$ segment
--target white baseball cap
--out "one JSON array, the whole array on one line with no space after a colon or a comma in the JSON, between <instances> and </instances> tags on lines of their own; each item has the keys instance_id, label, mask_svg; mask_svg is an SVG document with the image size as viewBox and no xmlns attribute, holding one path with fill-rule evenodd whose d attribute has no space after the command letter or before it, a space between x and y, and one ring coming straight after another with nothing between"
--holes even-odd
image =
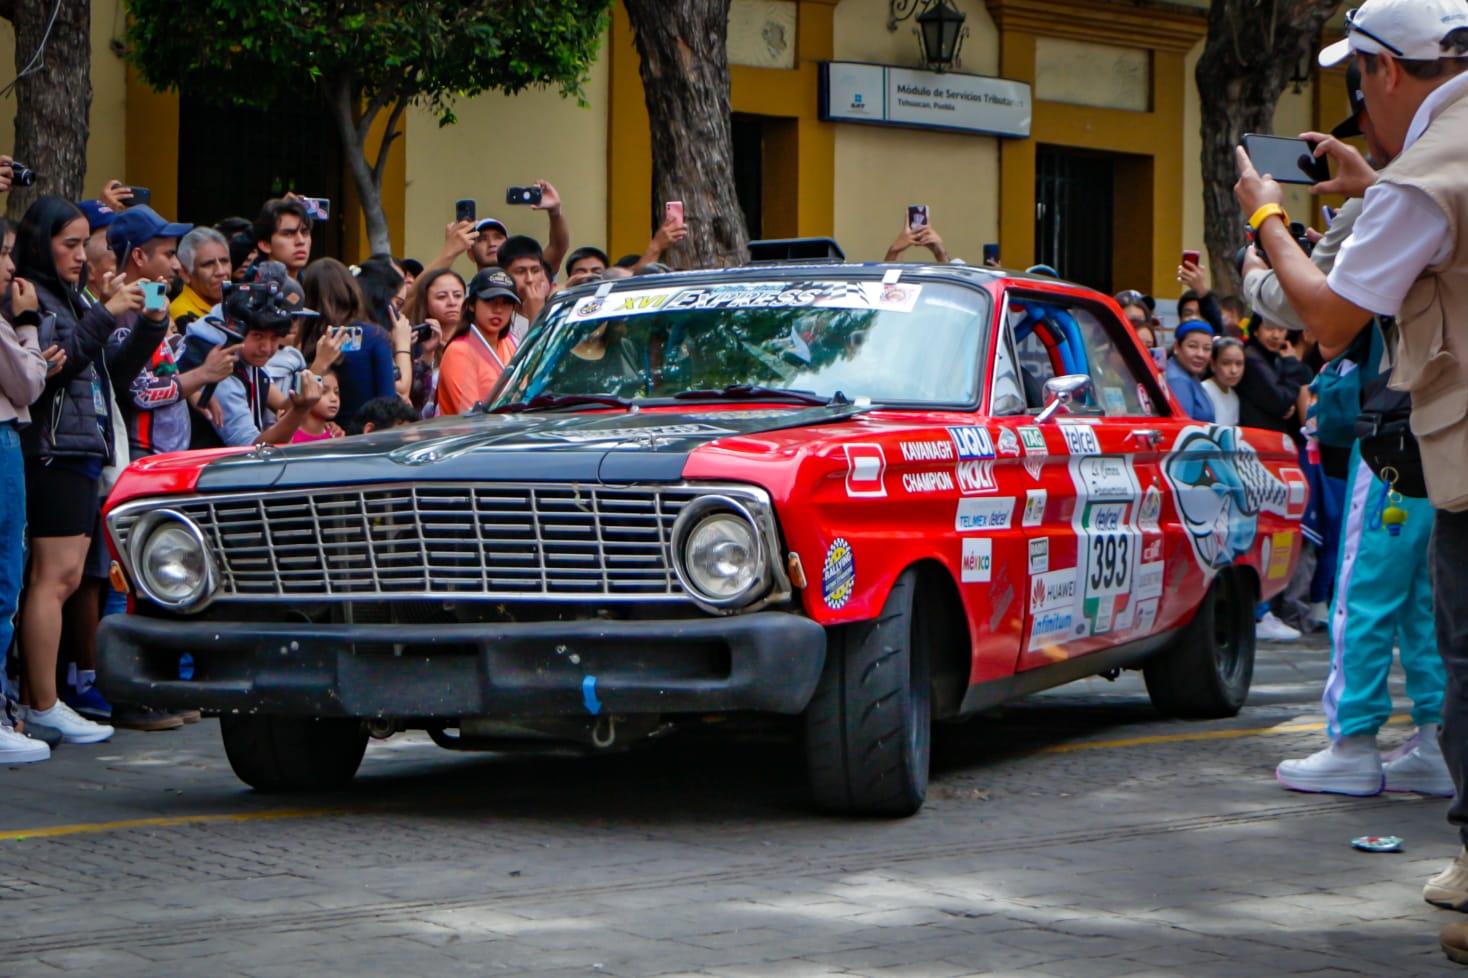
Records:
<instances>
[{"instance_id":1,"label":"white baseball cap","mask_svg":"<svg viewBox=\"0 0 1468 978\"><path fill-rule=\"evenodd\" d=\"M1449 34L1458 28L1468 28L1468 0L1367 0L1362 6L1348 12L1346 18L1347 36L1322 50L1318 60L1322 67L1335 67L1357 53L1377 55L1389 54L1400 60L1435 61L1445 56L1440 42Z\"/></svg>"}]
</instances>

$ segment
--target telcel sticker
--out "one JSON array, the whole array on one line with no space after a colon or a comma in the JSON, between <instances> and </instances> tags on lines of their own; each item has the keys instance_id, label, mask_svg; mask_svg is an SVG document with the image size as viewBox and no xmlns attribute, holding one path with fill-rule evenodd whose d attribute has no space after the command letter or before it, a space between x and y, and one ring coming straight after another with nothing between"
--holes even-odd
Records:
<instances>
[{"instance_id":1,"label":"telcel sticker","mask_svg":"<svg viewBox=\"0 0 1468 978\"><path fill-rule=\"evenodd\" d=\"M992 566L992 539L985 537L978 538L964 538L963 543L961 573L961 581L965 583L976 582L987 582L991 580Z\"/></svg>"},{"instance_id":2,"label":"telcel sticker","mask_svg":"<svg viewBox=\"0 0 1468 978\"><path fill-rule=\"evenodd\" d=\"M839 610L848 602L854 590L855 573L853 552L849 543L843 538L837 538L831 544L823 561L822 578L823 598L828 607L834 610Z\"/></svg>"}]
</instances>

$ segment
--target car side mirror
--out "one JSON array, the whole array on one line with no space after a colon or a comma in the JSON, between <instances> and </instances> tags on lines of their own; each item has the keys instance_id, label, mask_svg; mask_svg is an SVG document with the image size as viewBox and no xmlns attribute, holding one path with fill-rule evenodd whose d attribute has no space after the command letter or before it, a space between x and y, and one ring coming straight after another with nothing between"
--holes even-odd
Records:
<instances>
[{"instance_id":1,"label":"car side mirror","mask_svg":"<svg viewBox=\"0 0 1468 978\"><path fill-rule=\"evenodd\" d=\"M1054 377L1046 381L1043 388L1044 392L1045 405L1036 418L1037 423L1046 423L1060 413L1072 414L1072 402L1091 389L1092 381L1090 376L1082 374L1075 374Z\"/></svg>"}]
</instances>

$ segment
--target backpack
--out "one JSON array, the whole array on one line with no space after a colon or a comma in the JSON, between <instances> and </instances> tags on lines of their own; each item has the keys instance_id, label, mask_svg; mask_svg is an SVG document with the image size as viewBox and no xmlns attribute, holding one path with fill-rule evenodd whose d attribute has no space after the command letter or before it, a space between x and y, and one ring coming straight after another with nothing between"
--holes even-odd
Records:
<instances>
[{"instance_id":1,"label":"backpack","mask_svg":"<svg viewBox=\"0 0 1468 978\"><path fill-rule=\"evenodd\" d=\"M1419 446L1410 426L1412 404L1409 392L1394 390L1388 386L1391 370L1385 369L1362 385L1362 408L1355 425L1362 458L1377 477L1387 481L1381 474L1388 469L1395 470L1394 488L1404 496L1425 499L1428 495ZM1388 355L1392 352L1392 343L1388 342L1386 348Z\"/></svg>"}]
</instances>

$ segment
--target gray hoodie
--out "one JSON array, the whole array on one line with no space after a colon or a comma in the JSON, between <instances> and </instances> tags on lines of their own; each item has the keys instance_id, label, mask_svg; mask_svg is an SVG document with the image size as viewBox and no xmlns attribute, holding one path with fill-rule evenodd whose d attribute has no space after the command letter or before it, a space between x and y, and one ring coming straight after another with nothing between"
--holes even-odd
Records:
<instances>
[{"instance_id":1,"label":"gray hoodie","mask_svg":"<svg viewBox=\"0 0 1468 978\"><path fill-rule=\"evenodd\" d=\"M39 398L44 388L48 366L40 351L36 325L12 326L5 318L0 318L0 423L15 422L24 425L30 423L29 406Z\"/></svg>"}]
</instances>

